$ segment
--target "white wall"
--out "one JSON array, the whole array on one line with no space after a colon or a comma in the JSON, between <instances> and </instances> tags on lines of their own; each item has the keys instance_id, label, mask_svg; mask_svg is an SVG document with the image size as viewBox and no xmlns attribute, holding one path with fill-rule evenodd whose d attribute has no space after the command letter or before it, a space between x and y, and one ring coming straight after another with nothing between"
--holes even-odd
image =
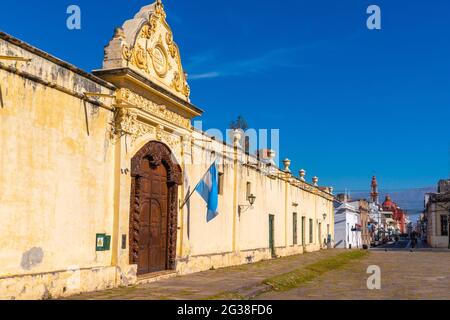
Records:
<instances>
[{"instance_id":1,"label":"white wall","mask_svg":"<svg viewBox=\"0 0 450 320\"><path fill-rule=\"evenodd\" d=\"M362 248L362 239L360 231L352 231L356 224L360 224L360 217L358 213L354 212L350 209L343 210L336 210L335 219L335 246L338 248L357 248ZM347 204L342 204L338 209L343 207Z\"/></svg>"}]
</instances>

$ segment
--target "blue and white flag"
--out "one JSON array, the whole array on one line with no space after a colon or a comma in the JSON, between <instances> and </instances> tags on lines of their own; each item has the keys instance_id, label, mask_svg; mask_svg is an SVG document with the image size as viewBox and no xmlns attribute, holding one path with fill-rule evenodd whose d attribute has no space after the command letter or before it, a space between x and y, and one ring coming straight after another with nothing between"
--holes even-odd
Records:
<instances>
[{"instance_id":1,"label":"blue and white flag","mask_svg":"<svg viewBox=\"0 0 450 320\"><path fill-rule=\"evenodd\" d=\"M207 204L208 213L207 211L207 221L209 222L215 218L218 214L218 174L217 165L215 161L205 175L196 187L195 189L205 201Z\"/></svg>"}]
</instances>

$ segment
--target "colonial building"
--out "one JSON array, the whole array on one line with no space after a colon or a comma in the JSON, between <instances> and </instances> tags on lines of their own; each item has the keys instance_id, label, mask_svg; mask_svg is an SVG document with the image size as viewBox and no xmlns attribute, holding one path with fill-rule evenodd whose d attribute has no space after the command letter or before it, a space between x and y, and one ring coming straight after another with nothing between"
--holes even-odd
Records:
<instances>
[{"instance_id":1,"label":"colonial building","mask_svg":"<svg viewBox=\"0 0 450 320\"><path fill-rule=\"evenodd\" d=\"M334 239L333 198L330 188L320 189L315 178L312 184L304 181L304 171L299 179L289 171L289 161L282 170L247 153L241 147L238 133L230 146L193 129L190 121L204 112L190 101L190 91L178 48L166 19L163 3L158 2L142 8L133 19L127 21L118 29L105 49L103 68L92 73L85 72L5 33L0 33L0 227L0 299L34 299L66 296L85 292L135 284L156 276L170 276L247 263L270 258L320 250L325 239ZM206 218L206 203L196 192L184 206L183 201L205 174L216 159L219 164L219 193L218 216L209 222Z\"/></svg>"},{"instance_id":2,"label":"colonial building","mask_svg":"<svg viewBox=\"0 0 450 320\"><path fill-rule=\"evenodd\" d=\"M359 220L358 227L360 231L361 235L361 240L362 246L364 246L369 249L372 241L371 234L369 231L370 220L369 211L369 202L364 199L360 199L349 202L349 204L355 208L359 214Z\"/></svg>"},{"instance_id":3,"label":"colonial building","mask_svg":"<svg viewBox=\"0 0 450 320\"><path fill-rule=\"evenodd\" d=\"M362 236L361 217L359 207L352 205L348 195L341 194L336 197L334 203L335 219L334 217L335 225L335 247L340 248L351 249L362 248L363 245Z\"/></svg>"},{"instance_id":4,"label":"colonial building","mask_svg":"<svg viewBox=\"0 0 450 320\"><path fill-rule=\"evenodd\" d=\"M368 206L369 210L370 230L371 237L373 244L377 244L382 243L386 236L386 229L385 220L383 215L381 206L379 202L378 184L376 176L373 176L371 183L371 187L370 200Z\"/></svg>"},{"instance_id":5,"label":"colonial building","mask_svg":"<svg viewBox=\"0 0 450 320\"><path fill-rule=\"evenodd\" d=\"M430 193L425 196L425 211L424 216L425 224L427 228L426 232L428 244L432 247L437 248L450 248L449 231L450 203L450 179L448 180L441 180L438 184L438 188L437 193Z\"/></svg>"},{"instance_id":6,"label":"colonial building","mask_svg":"<svg viewBox=\"0 0 450 320\"><path fill-rule=\"evenodd\" d=\"M385 200L382 205L384 211L391 212L393 221L394 221L396 233L401 234L406 234L407 232L407 212L402 209L392 200L391 196L387 195Z\"/></svg>"}]
</instances>

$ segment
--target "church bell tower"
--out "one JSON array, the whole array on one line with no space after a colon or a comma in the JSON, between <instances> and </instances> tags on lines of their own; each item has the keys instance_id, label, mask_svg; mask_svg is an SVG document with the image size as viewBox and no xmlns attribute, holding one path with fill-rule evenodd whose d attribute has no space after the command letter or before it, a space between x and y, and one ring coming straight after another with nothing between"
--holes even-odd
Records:
<instances>
[{"instance_id":1,"label":"church bell tower","mask_svg":"<svg viewBox=\"0 0 450 320\"><path fill-rule=\"evenodd\" d=\"M378 185L376 176L373 176L371 186L371 201L376 204L379 204L379 200Z\"/></svg>"}]
</instances>

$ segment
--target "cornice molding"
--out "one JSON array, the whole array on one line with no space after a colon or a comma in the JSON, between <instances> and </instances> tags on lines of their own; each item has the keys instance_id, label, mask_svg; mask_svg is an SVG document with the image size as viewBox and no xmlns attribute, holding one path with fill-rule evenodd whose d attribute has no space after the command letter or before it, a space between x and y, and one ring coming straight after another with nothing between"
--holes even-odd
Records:
<instances>
[{"instance_id":1,"label":"cornice molding","mask_svg":"<svg viewBox=\"0 0 450 320\"><path fill-rule=\"evenodd\" d=\"M155 116L159 118L184 129L191 130L191 123L190 119L184 117L175 112L168 110L166 106L158 104L150 100L145 98L138 94L126 88L123 88L116 91L116 101L118 106L127 107L131 107L142 111L146 113L151 116Z\"/></svg>"}]
</instances>

